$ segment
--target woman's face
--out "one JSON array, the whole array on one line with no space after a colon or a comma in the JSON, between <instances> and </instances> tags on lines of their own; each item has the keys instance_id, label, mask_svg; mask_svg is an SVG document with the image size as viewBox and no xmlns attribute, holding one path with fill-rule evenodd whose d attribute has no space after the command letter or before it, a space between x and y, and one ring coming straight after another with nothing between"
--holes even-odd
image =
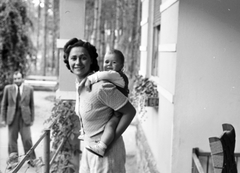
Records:
<instances>
[{"instance_id":1,"label":"woman's face","mask_svg":"<svg viewBox=\"0 0 240 173\"><path fill-rule=\"evenodd\" d=\"M77 75L77 77L81 79L86 77L90 71L90 67L92 63L91 57L90 56L88 52L85 48L81 47L73 47L70 52L69 57L68 59L71 71L76 75Z\"/></svg>"}]
</instances>

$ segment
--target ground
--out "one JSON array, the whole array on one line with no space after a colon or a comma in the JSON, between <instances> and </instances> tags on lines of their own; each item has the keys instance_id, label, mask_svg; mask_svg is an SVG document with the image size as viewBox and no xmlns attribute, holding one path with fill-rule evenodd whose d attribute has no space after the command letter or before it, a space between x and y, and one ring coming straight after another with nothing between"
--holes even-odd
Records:
<instances>
[{"instance_id":1,"label":"ground","mask_svg":"<svg viewBox=\"0 0 240 173\"><path fill-rule=\"evenodd\" d=\"M47 91L36 91L34 92L35 104L35 120L34 124L31 128L32 136L33 143L36 143L41 135L44 129L44 121L51 115L51 111L53 107L54 104L55 92ZM137 171L136 156L136 143L135 138L136 128L134 125L130 125L123 135L126 146L127 156L127 160L126 167L127 173L136 173ZM0 127L0 173L7 173L6 166L7 166L6 162L8 157L7 149L8 137L7 132L8 134L7 127ZM20 173L39 173L43 172L43 167L39 166L35 168L31 168L26 164L24 164L22 168L17 172ZM43 157L43 142L41 142L38 146L35 151L38 159ZM19 155L22 156L20 159L23 158L23 148L21 143L21 139L20 136L18 141L19 149Z\"/></svg>"}]
</instances>

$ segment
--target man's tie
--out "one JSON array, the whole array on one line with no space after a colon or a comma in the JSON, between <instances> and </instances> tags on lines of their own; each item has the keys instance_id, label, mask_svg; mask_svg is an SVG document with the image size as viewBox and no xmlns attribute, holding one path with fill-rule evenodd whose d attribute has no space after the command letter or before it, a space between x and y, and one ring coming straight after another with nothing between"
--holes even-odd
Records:
<instances>
[{"instance_id":1,"label":"man's tie","mask_svg":"<svg viewBox=\"0 0 240 173\"><path fill-rule=\"evenodd\" d=\"M16 107L17 109L20 108L20 102L21 98L20 91L20 86L17 86L18 89L16 101Z\"/></svg>"}]
</instances>

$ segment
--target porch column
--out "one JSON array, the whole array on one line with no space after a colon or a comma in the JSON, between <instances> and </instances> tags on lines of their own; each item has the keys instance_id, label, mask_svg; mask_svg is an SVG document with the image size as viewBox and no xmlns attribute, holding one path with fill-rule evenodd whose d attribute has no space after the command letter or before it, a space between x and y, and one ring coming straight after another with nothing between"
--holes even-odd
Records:
<instances>
[{"instance_id":1,"label":"porch column","mask_svg":"<svg viewBox=\"0 0 240 173\"><path fill-rule=\"evenodd\" d=\"M57 48L59 49L60 53L59 62L60 60L59 73L59 88L56 94L58 98L66 100L75 100L75 76L67 69L65 64L63 61L63 47L68 40L75 37L79 39L83 39L84 35L85 13L85 0L61 0L60 3L60 39L57 40Z\"/></svg>"}]
</instances>

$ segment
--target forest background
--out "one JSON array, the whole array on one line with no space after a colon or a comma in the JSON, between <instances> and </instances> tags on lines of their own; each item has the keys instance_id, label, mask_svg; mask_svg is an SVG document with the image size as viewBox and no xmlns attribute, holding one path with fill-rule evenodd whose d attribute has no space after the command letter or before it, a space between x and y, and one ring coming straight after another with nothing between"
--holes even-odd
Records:
<instances>
[{"instance_id":1,"label":"forest background","mask_svg":"<svg viewBox=\"0 0 240 173\"><path fill-rule=\"evenodd\" d=\"M16 69L20 69L26 75L58 76L59 72L59 61L61 61L59 54L59 50L56 46L56 40L59 39L59 18L60 0L2 0L0 3L0 91L8 84L12 82L11 75ZM140 24L141 12L141 0L85 0L86 4L85 19L85 34L83 39L90 42L95 45L99 54L99 61L100 69L102 69L103 58L106 51L111 48L115 48L121 50L125 56L125 65L124 69L130 80L138 73L139 63Z\"/></svg>"}]
</instances>

